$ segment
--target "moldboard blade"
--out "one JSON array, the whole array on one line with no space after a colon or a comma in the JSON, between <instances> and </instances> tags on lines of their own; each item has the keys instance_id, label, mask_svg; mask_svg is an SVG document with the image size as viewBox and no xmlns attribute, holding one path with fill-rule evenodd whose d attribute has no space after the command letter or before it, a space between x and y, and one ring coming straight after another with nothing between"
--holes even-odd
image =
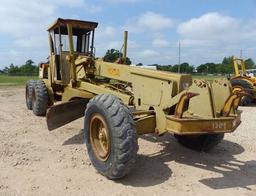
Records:
<instances>
[{"instance_id":1,"label":"moldboard blade","mask_svg":"<svg viewBox=\"0 0 256 196\"><path fill-rule=\"evenodd\" d=\"M46 116L48 129L50 131L60 127L73 121L84 116L84 114L88 101L83 99L79 99L81 100L68 101L70 102L63 103L50 107L48 111Z\"/></svg>"}]
</instances>

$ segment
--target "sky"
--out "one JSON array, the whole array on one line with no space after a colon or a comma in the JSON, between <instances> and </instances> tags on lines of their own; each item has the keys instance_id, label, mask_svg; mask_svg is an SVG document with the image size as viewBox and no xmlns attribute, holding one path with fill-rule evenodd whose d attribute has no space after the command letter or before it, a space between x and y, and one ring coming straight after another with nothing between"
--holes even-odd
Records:
<instances>
[{"instance_id":1,"label":"sky","mask_svg":"<svg viewBox=\"0 0 256 196\"><path fill-rule=\"evenodd\" d=\"M51 24L58 18L68 18L99 22L95 37L96 56L102 57L108 49L114 48L120 50L122 46L122 38L124 29L129 31L128 54L134 64L141 63L145 65L156 63L166 65L178 63L178 49L179 41L181 44L181 62L186 62L196 66L203 63L210 62L218 63L226 56L240 56L241 50L244 58L252 58L256 61L256 0L138 0L28 0L24 1L18 0L0 0L0 16L1 20L0 31L0 69L11 64L20 65L24 63L27 59L32 59L35 63L44 62L49 54L48 43L47 27Z\"/></svg>"}]
</instances>

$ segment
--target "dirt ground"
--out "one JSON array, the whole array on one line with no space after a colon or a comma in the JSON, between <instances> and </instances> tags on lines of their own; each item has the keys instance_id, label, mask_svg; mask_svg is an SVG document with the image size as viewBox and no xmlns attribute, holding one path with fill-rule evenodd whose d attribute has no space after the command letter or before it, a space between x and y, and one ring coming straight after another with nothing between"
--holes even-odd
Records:
<instances>
[{"instance_id":1,"label":"dirt ground","mask_svg":"<svg viewBox=\"0 0 256 196\"><path fill-rule=\"evenodd\" d=\"M126 178L116 181L109 180L97 173L91 164L84 145L82 132L83 118L51 132L47 130L45 117L36 117L26 109L24 97L24 89L16 87L0 87L0 195L112 195L173 195L178 196L182 195L205 196L228 195L256 196L256 107L241 108L243 112L242 117L243 122L233 134L226 134L225 140L210 153L200 153L184 148L177 143L171 134L167 134L163 137L145 136L139 138L139 151L136 167Z\"/></svg>"}]
</instances>

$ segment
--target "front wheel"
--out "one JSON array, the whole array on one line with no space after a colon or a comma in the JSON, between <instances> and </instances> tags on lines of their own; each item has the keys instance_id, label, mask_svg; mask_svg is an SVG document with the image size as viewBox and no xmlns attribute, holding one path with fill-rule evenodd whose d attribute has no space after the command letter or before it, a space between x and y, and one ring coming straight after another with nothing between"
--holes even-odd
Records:
<instances>
[{"instance_id":1,"label":"front wheel","mask_svg":"<svg viewBox=\"0 0 256 196\"><path fill-rule=\"evenodd\" d=\"M186 147L187 147L194 150L203 151L208 152L222 141L224 137L224 134L222 133L218 133L220 134L212 134L194 135L178 135L176 134L174 135L178 142Z\"/></svg>"},{"instance_id":2,"label":"front wheel","mask_svg":"<svg viewBox=\"0 0 256 196\"><path fill-rule=\"evenodd\" d=\"M110 179L114 179L121 178L128 174L135 164L138 148L137 135L131 111L123 103L120 99L112 95L106 94L102 94L91 99L87 106L85 113L84 129L85 141L90 159L92 163L98 172Z\"/></svg>"}]
</instances>

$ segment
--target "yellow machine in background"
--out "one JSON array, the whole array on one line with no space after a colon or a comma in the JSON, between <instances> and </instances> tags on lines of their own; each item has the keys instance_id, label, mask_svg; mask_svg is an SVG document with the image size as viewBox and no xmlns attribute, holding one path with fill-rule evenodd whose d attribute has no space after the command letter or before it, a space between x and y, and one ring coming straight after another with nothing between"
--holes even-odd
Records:
<instances>
[{"instance_id":1,"label":"yellow machine in background","mask_svg":"<svg viewBox=\"0 0 256 196\"><path fill-rule=\"evenodd\" d=\"M49 36L50 53L49 62L40 64L40 79L36 81L28 81L26 88L26 101L28 109L32 109L35 115L42 116L46 114L48 129L52 130L62 126L76 119L84 116L84 138L91 161L95 168L102 174L111 179L120 178L128 174L135 163L138 147L137 136L143 134L154 133L160 136L167 132L173 133L180 143L190 148L207 151L219 143L223 138L225 133L233 132L241 122L240 111L236 109L244 92L238 91L232 93L231 84L226 80L209 82L201 80L192 79L191 75L158 71L125 65L126 60L127 38L127 33L125 33L123 58L115 63L106 62L102 59L94 57L94 31L99 23L67 19L59 19L48 28Z\"/></svg>"},{"instance_id":2,"label":"yellow machine in background","mask_svg":"<svg viewBox=\"0 0 256 196\"><path fill-rule=\"evenodd\" d=\"M241 100L240 105L245 106L247 106L251 104L255 101L256 97L256 77L252 76L249 76L246 72L246 67L243 59L238 59L240 58L233 57L234 77L231 77L230 79L231 85L232 83L233 92L241 91L242 90L246 92L247 93Z\"/></svg>"}]
</instances>

